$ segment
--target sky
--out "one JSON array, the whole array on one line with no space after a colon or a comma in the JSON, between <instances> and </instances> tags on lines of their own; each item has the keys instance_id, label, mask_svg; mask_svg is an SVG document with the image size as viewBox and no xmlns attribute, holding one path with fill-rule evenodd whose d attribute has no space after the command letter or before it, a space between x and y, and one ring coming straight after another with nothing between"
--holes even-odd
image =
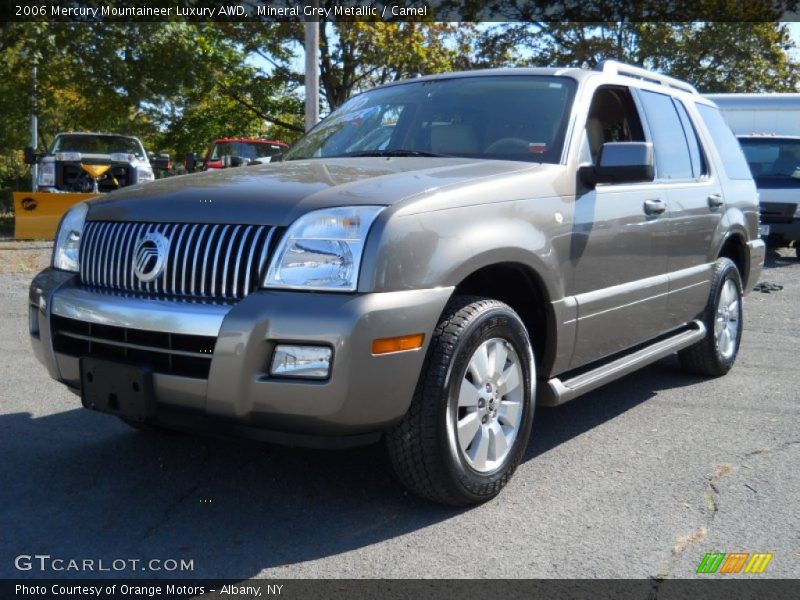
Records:
<instances>
[{"instance_id":1,"label":"sky","mask_svg":"<svg viewBox=\"0 0 800 600\"><path fill-rule=\"evenodd\" d=\"M794 58L797 60L800 60L800 22L793 22L787 24L791 35L796 47L792 53Z\"/></svg>"}]
</instances>

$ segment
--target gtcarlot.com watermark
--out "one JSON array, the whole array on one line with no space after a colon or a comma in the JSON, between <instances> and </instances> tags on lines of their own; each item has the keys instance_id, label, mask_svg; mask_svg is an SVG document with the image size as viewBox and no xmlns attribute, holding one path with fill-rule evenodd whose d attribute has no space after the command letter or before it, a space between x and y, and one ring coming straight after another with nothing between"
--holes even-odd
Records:
<instances>
[{"instance_id":1,"label":"gtcarlot.com watermark","mask_svg":"<svg viewBox=\"0 0 800 600\"><path fill-rule=\"evenodd\" d=\"M20 554L14 560L14 566L18 571L27 572L54 573L63 572L117 572L190 572L194 570L194 559L155 558L151 559L125 558L104 559L82 558L78 559L74 558L55 557L45 554L36 554L32 555Z\"/></svg>"}]
</instances>

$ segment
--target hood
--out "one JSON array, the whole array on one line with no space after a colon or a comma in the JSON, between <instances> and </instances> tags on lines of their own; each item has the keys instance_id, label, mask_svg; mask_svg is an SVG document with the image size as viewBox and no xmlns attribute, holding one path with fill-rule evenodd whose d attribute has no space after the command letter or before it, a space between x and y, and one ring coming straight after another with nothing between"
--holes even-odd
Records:
<instances>
[{"instance_id":1,"label":"hood","mask_svg":"<svg viewBox=\"0 0 800 600\"><path fill-rule=\"evenodd\" d=\"M81 152L81 161L60 161L58 162L75 163L83 162L87 164L98 164L102 163L113 164L131 164L131 161L112 161L112 160L109 154L103 154L85 153ZM42 157L42 162L56 162L56 155L49 154ZM136 158L133 162L140 164L149 164L149 160L142 158Z\"/></svg>"},{"instance_id":2,"label":"hood","mask_svg":"<svg viewBox=\"0 0 800 600\"><path fill-rule=\"evenodd\" d=\"M447 187L489 177L503 176L538 168L538 164L521 162L448 158L384 158L371 157L303 160L233 168L174 177L127 187L91 201L88 219L93 220L277 225L286 226L299 216L311 210L336 206L355 205L390 205Z\"/></svg>"}]
</instances>

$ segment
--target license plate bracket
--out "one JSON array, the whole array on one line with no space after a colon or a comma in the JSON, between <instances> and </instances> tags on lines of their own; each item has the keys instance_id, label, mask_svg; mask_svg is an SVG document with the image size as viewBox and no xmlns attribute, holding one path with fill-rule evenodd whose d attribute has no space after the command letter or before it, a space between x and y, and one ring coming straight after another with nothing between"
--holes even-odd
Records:
<instances>
[{"instance_id":1,"label":"license plate bracket","mask_svg":"<svg viewBox=\"0 0 800 600\"><path fill-rule=\"evenodd\" d=\"M140 422L144 422L153 418L156 412L156 405L153 384L153 372L151 367L121 363L88 357L80 359L81 389L82 405L87 408Z\"/></svg>"}]
</instances>

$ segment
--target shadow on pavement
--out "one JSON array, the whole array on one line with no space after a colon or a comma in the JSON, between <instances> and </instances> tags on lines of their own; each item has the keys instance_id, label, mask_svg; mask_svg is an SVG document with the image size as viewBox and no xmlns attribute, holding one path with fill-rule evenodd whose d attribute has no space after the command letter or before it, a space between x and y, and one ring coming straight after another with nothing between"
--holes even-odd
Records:
<instances>
[{"instance_id":1,"label":"shadow on pavement","mask_svg":"<svg viewBox=\"0 0 800 600\"><path fill-rule=\"evenodd\" d=\"M680 368L676 357L669 357L619 380L577 398L559 407L538 407L534 421L531 440L523 460L529 460L554 448L563 443L612 419L652 398L658 391L679 388L695 384L704 379L687 373Z\"/></svg>"},{"instance_id":2,"label":"shadow on pavement","mask_svg":"<svg viewBox=\"0 0 800 600\"><path fill-rule=\"evenodd\" d=\"M800 260L795 255L794 249L790 248L785 248L780 251L776 248L767 248L764 267L767 269L792 266L796 265Z\"/></svg>"},{"instance_id":3,"label":"shadow on pavement","mask_svg":"<svg viewBox=\"0 0 800 600\"><path fill-rule=\"evenodd\" d=\"M193 573L30 573L26 576L116 576L253 577L264 569L300 563L357 549L450 519L463 511L440 507L408 496L394 478L382 445L343 451L318 451L261 445L243 441L138 433L112 418L78 408L35 419L28 412L0 416L0 532L0 577L18 576L12 558L20 554L45 554L69 558L193 559ZM527 461L648 400L659 390L689 385L698 380L680 373L672 360L667 360L557 409L538 409ZM359 577L364 574L353 572L338 575Z\"/></svg>"}]
</instances>

